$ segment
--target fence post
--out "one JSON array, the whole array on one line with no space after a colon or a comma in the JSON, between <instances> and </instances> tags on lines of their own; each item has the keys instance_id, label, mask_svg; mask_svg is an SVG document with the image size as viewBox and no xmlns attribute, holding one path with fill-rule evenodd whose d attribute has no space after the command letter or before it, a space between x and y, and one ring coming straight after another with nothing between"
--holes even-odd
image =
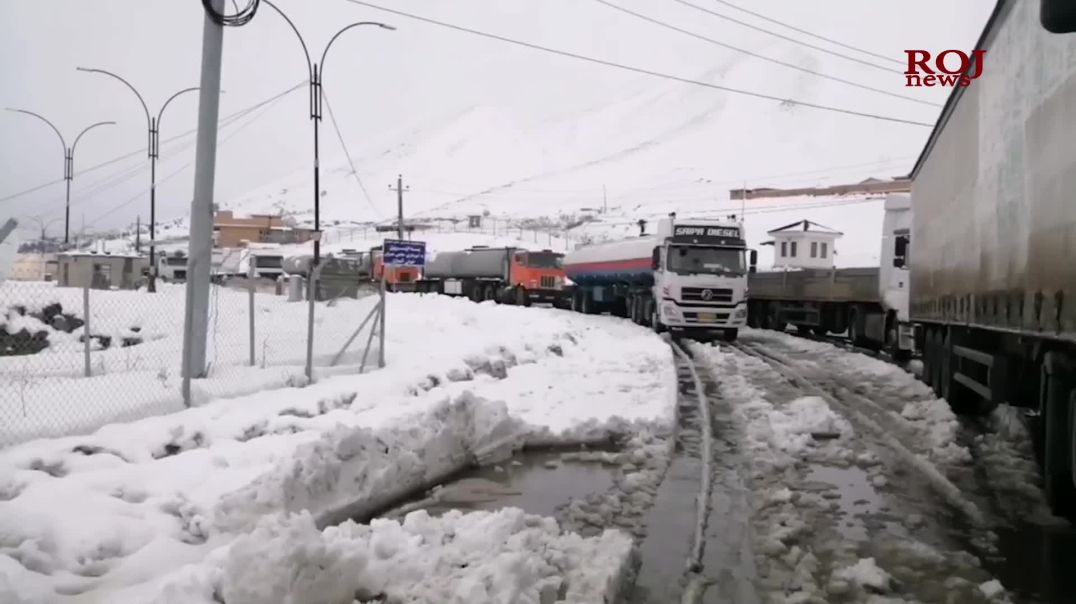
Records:
<instances>
[{"instance_id":1,"label":"fence post","mask_svg":"<svg viewBox=\"0 0 1076 604\"><path fill-rule=\"evenodd\" d=\"M256 269L252 261L248 266L249 300L249 362L251 367L254 367L256 363L255 342L255 297L256 283L255 279Z\"/></svg>"},{"instance_id":2,"label":"fence post","mask_svg":"<svg viewBox=\"0 0 1076 604\"><path fill-rule=\"evenodd\" d=\"M318 274L320 272L321 264L312 269L309 276L307 298L308 296L308 332L305 374L309 382L313 382L312 364L313 358L314 322Z\"/></svg>"},{"instance_id":3,"label":"fence post","mask_svg":"<svg viewBox=\"0 0 1076 604\"><path fill-rule=\"evenodd\" d=\"M84 377L91 377L91 347L90 324L90 304L89 289L88 285L83 287L83 304L84 324L83 328L84 338Z\"/></svg>"},{"instance_id":4,"label":"fence post","mask_svg":"<svg viewBox=\"0 0 1076 604\"><path fill-rule=\"evenodd\" d=\"M383 263L381 284L380 291L380 312L379 321L380 325L379 334L379 368L385 368L385 327L386 323L385 318L386 312L386 289L385 276L388 268Z\"/></svg>"}]
</instances>

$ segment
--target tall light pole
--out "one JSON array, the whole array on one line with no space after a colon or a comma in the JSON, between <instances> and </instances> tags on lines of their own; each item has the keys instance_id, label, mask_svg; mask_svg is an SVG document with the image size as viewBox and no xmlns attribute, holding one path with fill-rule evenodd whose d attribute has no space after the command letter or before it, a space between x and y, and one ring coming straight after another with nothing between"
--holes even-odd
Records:
<instances>
[{"instance_id":1,"label":"tall light pole","mask_svg":"<svg viewBox=\"0 0 1076 604\"><path fill-rule=\"evenodd\" d=\"M64 150L64 178L66 182L65 213L65 228L64 241L65 245L69 243L70 200L71 184L74 173L74 166L73 162L74 152L80 139L89 131L99 126L114 125L116 122L108 121L95 123L87 127L77 135L72 145L68 148L66 141L58 128L51 121L36 113L21 109L7 108L7 110L32 116L48 124L59 138Z\"/></svg>"},{"instance_id":2,"label":"tall light pole","mask_svg":"<svg viewBox=\"0 0 1076 604\"><path fill-rule=\"evenodd\" d=\"M347 25L333 35L324 49L319 63L313 62L304 39L295 25L284 12L268 0L260 0L278 13L288 24L299 39L307 62L310 88L310 117L313 122L314 134L314 247L311 271L318 266L320 259L320 185L319 162L319 124L322 118L321 106L322 102L322 79L327 53L339 36L350 29L365 25L375 26L389 30L396 30L393 26L377 22L358 22Z\"/></svg>"},{"instance_id":3,"label":"tall light pole","mask_svg":"<svg viewBox=\"0 0 1076 604\"><path fill-rule=\"evenodd\" d=\"M106 70L93 68L77 67L77 70L90 73L98 73L112 77L125 85L135 94L142 106L146 117L148 132L148 154L151 164L150 223L149 227L150 235L150 275L148 285L148 292L156 292L156 281L158 269L155 254L155 208L156 186L156 163L159 156L159 126L165 110L172 101L182 94L197 91L197 87L188 88L178 91L165 101L156 117L151 116L148 106L140 93L127 80L116 74Z\"/></svg>"},{"instance_id":4,"label":"tall light pole","mask_svg":"<svg viewBox=\"0 0 1076 604\"><path fill-rule=\"evenodd\" d=\"M43 243L46 241L47 233L47 227L61 219L59 218L55 218L45 222L41 216L35 216L31 219L37 223L41 231L40 241Z\"/></svg>"}]
</instances>

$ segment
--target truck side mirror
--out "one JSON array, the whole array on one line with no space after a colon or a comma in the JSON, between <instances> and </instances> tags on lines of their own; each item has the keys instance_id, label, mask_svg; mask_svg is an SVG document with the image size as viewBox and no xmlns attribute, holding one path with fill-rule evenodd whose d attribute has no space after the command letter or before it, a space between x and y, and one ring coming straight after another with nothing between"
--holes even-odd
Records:
<instances>
[{"instance_id":1,"label":"truck side mirror","mask_svg":"<svg viewBox=\"0 0 1076 604\"><path fill-rule=\"evenodd\" d=\"M1071 33L1076 32L1076 5L1070 0L1041 0L1040 7L1040 21L1044 29L1052 33Z\"/></svg>"},{"instance_id":2,"label":"truck side mirror","mask_svg":"<svg viewBox=\"0 0 1076 604\"><path fill-rule=\"evenodd\" d=\"M898 256L893 258L893 266L896 268L903 268L905 265L905 258Z\"/></svg>"},{"instance_id":3,"label":"truck side mirror","mask_svg":"<svg viewBox=\"0 0 1076 604\"><path fill-rule=\"evenodd\" d=\"M655 247L652 253L651 264L651 269L657 271L660 267L660 248Z\"/></svg>"},{"instance_id":4,"label":"truck side mirror","mask_svg":"<svg viewBox=\"0 0 1076 604\"><path fill-rule=\"evenodd\" d=\"M749 273L757 273L757 256L758 258L757 250L752 249L749 253Z\"/></svg>"}]
</instances>

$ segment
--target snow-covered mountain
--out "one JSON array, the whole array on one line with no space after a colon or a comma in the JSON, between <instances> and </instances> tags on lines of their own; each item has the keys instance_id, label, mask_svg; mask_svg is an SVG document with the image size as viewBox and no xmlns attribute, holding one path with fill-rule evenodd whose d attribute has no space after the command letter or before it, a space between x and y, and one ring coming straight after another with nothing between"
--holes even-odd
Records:
<instances>
[{"instance_id":1,"label":"snow-covered mountain","mask_svg":"<svg viewBox=\"0 0 1076 604\"><path fill-rule=\"evenodd\" d=\"M752 10L878 53L889 60L857 53L704 0L695 5L883 67L877 68L789 42L674 2L615 0L613 4L732 46L813 72L778 65L648 22L596 2L492 0L461 4L422 0L393 1L391 8L568 52L788 101L769 100L596 64L476 36L345 2L280 1L316 52L342 23L373 18L394 24L399 31L348 35L335 46L326 71L327 110L321 129L321 216L324 223L390 220L396 214L396 196L388 187L400 173L410 188L405 197L405 216L431 219L481 213L509 220L577 218L591 208L607 208L603 222L629 224L668 213L738 212L740 203L728 201L728 188L852 182L907 173L930 128L811 108L815 104L931 124L947 90L904 87L901 64L904 48L965 48L972 44L990 8L978 0L884 4L837 0L823 4L768 0L750 3ZM307 99L302 86L285 97L221 128L217 189L217 204L241 213L284 212L312 221L314 195ZM266 9L248 26L227 31L222 115L247 107L299 82L304 74L297 42L281 18ZM137 214L147 217L145 157L137 155L75 181L75 214L96 228L132 224ZM157 0L115 11L91 11L73 5L63 18L90 24L106 13L120 19L167 18L184 27L161 41L161 64L146 81L195 77L201 26L185 7ZM747 202L747 217L761 232L805 217L863 237L848 253L874 254L881 203L838 206L828 215L814 203L759 201ZM165 145L158 174L158 237L183 236L192 180L193 136ZM122 40L102 46L93 27L73 30L68 62L106 64L128 75L146 67L128 49L148 41L149 30L111 21L96 30L112 28ZM174 135L193 124L193 106L178 104L165 127ZM40 61L35 45L55 43L21 38L10 54ZM80 85L115 100L118 94L108 83L79 80ZM13 16L26 23L53 18L23 5ZM116 127L130 145L144 138L133 122ZM52 63L24 74L24 85L33 90L37 71L58 72ZM0 173L22 175L23 149ZM102 142L86 146L82 167L96 161ZM89 95L82 108L113 108L103 97ZM5 140L38 139L30 129L11 132ZM832 77L883 90L886 94L838 82ZM335 126L352 158L345 157ZM93 48L85 58L76 48Z\"/></svg>"}]
</instances>

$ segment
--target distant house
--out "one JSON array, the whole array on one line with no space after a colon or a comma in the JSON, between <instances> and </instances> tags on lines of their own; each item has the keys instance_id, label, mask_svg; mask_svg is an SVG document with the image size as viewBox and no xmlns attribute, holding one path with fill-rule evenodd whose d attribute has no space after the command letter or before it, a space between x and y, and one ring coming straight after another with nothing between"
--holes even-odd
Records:
<instances>
[{"instance_id":1,"label":"distant house","mask_svg":"<svg viewBox=\"0 0 1076 604\"><path fill-rule=\"evenodd\" d=\"M248 217L237 217L230 211L218 211L214 217L214 246L221 248L243 247L248 243L270 243L283 244L304 243L313 239L314 230L290 226L285 223L283 217L265 214L253 214Z\"/></svg>"},{"instance_id":2,"label":"distant house","mask_svg":"<svg viewBox=\"0 0 1076 604\"><path fill-rule=\"evenodd\" d=\"M802 220L767 232L774 240L764 244L774 246L774 268L830 268L834 267L835 241L844 234L833 229L808 220Z\"/></svg>"},{"instance_id":3,"label":"distant house","mask_svg":"<svg viewBox=\"0 0 1076 604\"><path fill-rule=\"evenodd\" d=\"M58 263L56 254L30 253L21 253L16 256L11 268L9 278L18 281L52 281L56 279Z\"/></svg>"},{"instance_id":4,"label":"distant house","mask_svg":"<svg viewBox=\"0 0 1076 604\"><path fill-rule=\"evenodd\" d=\"M148 269L149 262L147 257L139 254L112 253L97 251L71 251L57 254L58 268L57 283L62 287L88 287L96 289L137 289L142 282L144 270Z\"/></svg>"}]
</instances>

